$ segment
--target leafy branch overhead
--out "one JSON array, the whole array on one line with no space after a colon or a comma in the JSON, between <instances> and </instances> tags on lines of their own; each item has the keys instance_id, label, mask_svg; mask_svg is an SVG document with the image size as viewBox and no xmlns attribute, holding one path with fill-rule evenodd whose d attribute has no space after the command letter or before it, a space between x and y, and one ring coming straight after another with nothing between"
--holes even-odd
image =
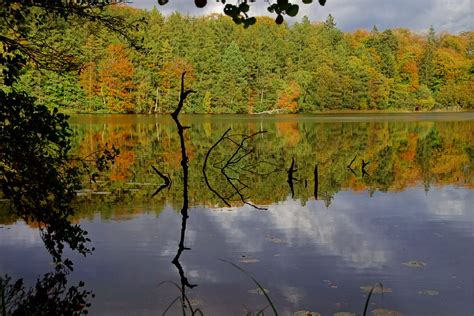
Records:
<instances>
[{"instance_id":1,"label":"leafy branch overhead","mask_svg":"<svg viewBox=\"0 0 474 316\"><path fill-rule=\"evenodd\" d=\"M19 75L22 69L29 61L42 69L60 72L77 70L81 64L77 57L72 45L58 45L64 37L64 31L67 25L79 27L87 23L99 23L106 29L124 38L134 47L139 47L139 41L130 36L130 31L138 28L143 21L126 22L123 17L105 9L111 6L121 4L122 0L112 1L82 0L78 1L56 0L3 0L0 9L0 66L0 72L4 77L3 84L11 86Z\"/></svg>"},{"instance_id":2,"label":"leafy branch overhead","mask_svg":"<svg viewBox=\"0 0 474 316\"><path fill-rule=\"evenodd\" d=\"M226 0L217 0L224 5L223 13L231 17L236 24L241 24L246 28L256 23L256 18L248 15L251 5L257 0L238 0L236 4L226 3ZM276 14L275 23L281 25L284 21L284 15L291 17L295 17L299 11L299 4L291 3L287 0L278 0L274 3L268 2L267 10L271 13ZM207 0L194 0L195 4L198 8L204 8L207 4ZM166 5L170 0L158 0L159 5ZM301 0L305 4L311 4L314 0ZM324 6L327 0L318 0L320 5Z\"/></svg>"}]
</instances>

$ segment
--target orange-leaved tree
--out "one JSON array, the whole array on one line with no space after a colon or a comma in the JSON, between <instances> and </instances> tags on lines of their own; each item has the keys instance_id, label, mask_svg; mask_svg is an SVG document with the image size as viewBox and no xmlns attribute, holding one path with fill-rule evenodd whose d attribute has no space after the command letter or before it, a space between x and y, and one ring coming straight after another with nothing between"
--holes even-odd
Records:
<instances>
[{"instance_id":1,"label":"orange-leaved tree","mask_svg":"<svg viewBox=\"0 0 474 316\"><path fill-rule=\"evenodd\" d=\"M297 82L293 80L289 82L289 83L286 87L282 92L279 97L277 105L279 109L283 109L286 110L291 113L296 112L298 105L297 101L301 94L301 90Z\"/></svg>"},{"instance_id":2,"label":"orange-leaved tree","mask_svg":"<svg viewBox=\"0 0 474 316\"><path fill-rule=\"evenodd\" d=\"M120 44L111 44L106 49L106 57L99 67L99 79L98 92L103 101L104 105L113 111L120 112L133 112L134 109L133 96L132 92L135 87L135 84L132 80L134 72L134 67L127 55L124 45Z\"/></svg>"}]
</instances>

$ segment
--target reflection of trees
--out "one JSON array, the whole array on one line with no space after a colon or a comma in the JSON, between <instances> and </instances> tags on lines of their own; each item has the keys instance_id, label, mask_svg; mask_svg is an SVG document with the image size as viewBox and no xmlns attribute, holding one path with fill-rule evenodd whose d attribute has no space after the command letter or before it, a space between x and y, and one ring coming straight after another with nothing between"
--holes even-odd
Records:
<instances>
[{"instance_id":1,"label":"reflection of trees","mask_svg":"<svg viewBox=\"0 0 474 316\"><path fill-rule=\"evenodd\" d=\"M87 301L90 293L81 289L83 285L67 287L67 277L73 266L72 260L62 258L65 246L85 256L91 251L87 245L89 241L87 234L80 226L72 223L70 218L74 213L71 203L80 184L80 169L70 163L69 151L71 147L69 137L71 133L66 116L55 111L51 113L44 107L33 105L32 99L20 93L13 92L6 94L0 90L0 103L2 107L0 118L2 123L0 143L0 182L3 196L10 201L12 212L27 223L38 226L45 246L52 257L55 265L54 271L43 276L32 289L26 289L20 279L12 284L8 276L0 276L0 307L3 314L23 315L38 314L65 315L83 312L89 305Z\"/></svg>"},{"instance_id":2,"label":"reflection of trees","mask_svg":"<svg viewBox=\"0 0 474 316\"><path fill-rule=\"evenodd\" d=\"M230 202L236 197L240 203L246 204L258 209L264 210L265 208L259 207L248 201L244 194L244 190L253 189L241 179L243 173L262 176L263 175L268 175L275 172L275 170L264 173L259 173L258 168L264 161L248 161L249 156L254 152L254 148L249 148L248 142L258 135L265 133L265 131L259 131L249 135L235 134L229 134L232 128L228 128L224 133L209 149L206 153L202 169L204 179L209 190L217 196L223 203L229 207L231 206ZM217 146L221 145L225 140L235 147L231 153L223 158L219 157L219 161L209 162L214 169L218 170L221 176L225 179L225 183L230 187L230 192L220 192L211 185L207 170L209 159L213 151ZM213 178L217 177L215 174Z\"/></svg>"},{"instance_id":3,"label":"reflection of trees","mask_svg":"<svg viewBox=\"0 0 474 316\"><path fill-rule=\"evenodd\" d=\"M433 128L423 137L418 140L416 146L416 161L420 167L424 185L426 190L428 190L431 182L431 173L432 169L437 162L438 158L443 146L441 138L438 129Z\"/></svg>"},{"instance_id":4,"label":"reflection of trees","mask_svg":"<svg viewBox=\"0 0 474 316\"><path fill-rule=\"evenodd\" d=\"M0 144L1 148L1 165L0 165L2 192L12 203L14 212L27 223L35 222L39 224L42 237L47 249L52 256L56 264L64 263L69 266L70 262L63 262L62 257L64 244L84 255L90 252L86 245L89 240L86 236L86 232L77 225L73 225L67 218L73 214L73 210L70 204L75 195L75 191L80 187L79 176L79 169L70 165L69 156L70 143L68 139L70 132L67 121L67 117L56 112L50 113L46 108L34 106L29 98L20 94L13 100L7 99L3 92L0 92L0 102L5 110L0 113L0 121L8 123L3 124Z\"/></svg>"},{"instance_id":5,"label":"reflection of trees","mask_svg":"<svg viewBox=\"0 0 474 316\"><path fill-rule=\"evenodd\" d=\"M314 196L313 185L305 186L305 181L311 184L314 177L314 164L318 163L319 177L319 197L329 203L334 195L341 190L369 191L399 191L417 184L425 178L432 184L444 184L473 185L472 168L468 168L470 162L467 148L472 147L471 122L398 122L378 123L372 122L350 123L318 123L298 122L293 128L299 129L300 139L295 145L284 137L280 137L282 132L274 120L262 121L262 124L232 119L232 134L251 135L262 128L267 131L266 136L253 138L251 145L254 151L252 159L259 160L266 159L274 164L260 163L257 173L267 173L276 169L287 170L293 156L298 166L297 177L300 181L294 183L295 198L304 201ZM121 135L121 141L115 145L121 148L121 156L124 151L133 151L136 158L127 168L129 175L119 182L104 174L92 189L99 191L132 192L128 194L120 194L120 201L127 203L138 198L147 199L163 181L149 166L153 164L160 170L165 170L173 180L181 173L179 144L173 121L160 117L156 119L148 118L141 122L136 120L132 125L114 123L109 125L92 124L87 131L84 125L74 127L82 140L76 148L77 155L82 156L104 144L109 139L119 139L114 135ZM223 135L229 123L221 118L209 120L200 116L198 123L190 116L179 116L191 127L184 135L187 143L190 168L201 168L207 152L216 141L210 135ZM288 194L287 174L283 171L271 174L272 181L267 181L259 176L244 172L246 184L252 185L252 203L266 205L276 201L285 200ZM196 204L212 206L224 205L222 201L209 190L201 173L190 173L189 178L189 198ZM417 141L425 136L432 127L436 128L442 141L442 149L437 151L426 151L422 156ZM212 187L232 189L218 170L209 166L208 171ZM176 190L171 190L166 197L154 197L155 202L181 205L182 195ZM218 146L211 152L214 157L229 157L228 147L226 142L224 146ZM369 163L364 169L370 176L362 176L362 160ZM110 175L116 174L120 164L111 166ZM96 198L111 201L116 194ZM347 167L355 157L351 172ZM242 205L238 197L232 205ZM432 164L428 169L427 161ZM420 162L425 161L425 168Z\"/></svg>"},{"instance_id":6,"label":"reflection of trees","mask_svg":"<svg viewBox=\"0 0 474 316\"><path fill-rule=\"evenodd\" d=\"M36 284L30 288L25 288L22 279L13 282L10 277L0 278L0 315L78 315L83 314L86 308L90 306L88 300L92 293L83 289L85 283L81 282L76 286L67 287L67 283L68 269L58 268L53 272L45 274L42 278L37 280Z\"/></svg>"}]
</instances>

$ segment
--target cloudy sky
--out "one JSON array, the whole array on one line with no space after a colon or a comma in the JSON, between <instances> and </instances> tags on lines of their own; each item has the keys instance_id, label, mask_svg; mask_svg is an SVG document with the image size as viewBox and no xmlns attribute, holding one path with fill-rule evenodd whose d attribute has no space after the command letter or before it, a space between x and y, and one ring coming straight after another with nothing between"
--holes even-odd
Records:
<instances>
[{"instance_id":1,"label":"cloudy sky","mask_svg":"<svg viewBox=\"0 0 474 316\"><path fill-rule=\"evenodd\" d=\"M313 4L307 5L301 4L299 15L292 21L298 21L305 15L309 17L311 21L324 21L328 14L332 14L336 20L338 27L345 31L349 31L359 28L371 29L374 24L380 29L399 27L406 27L418 31L426 31L432 24L437 32L446 31L456 33L474 29L474 0L362 0L327 0L326 6L322 7L315 0ZM208 5L203 9L196 8L192 0L171 0L164 6L159 6L159 10L165 14L175 11L192 15L204 15L215 12L222 13L223 5L212 0L208 0ZM256 0L251 7L251 15L268 15L266 8L268 4L263 0ZM134 0L132 6L150 9L157 4L157 0ZM291 2L301 3L301 0L295 0Z\"/></svg>"}]
</instances>

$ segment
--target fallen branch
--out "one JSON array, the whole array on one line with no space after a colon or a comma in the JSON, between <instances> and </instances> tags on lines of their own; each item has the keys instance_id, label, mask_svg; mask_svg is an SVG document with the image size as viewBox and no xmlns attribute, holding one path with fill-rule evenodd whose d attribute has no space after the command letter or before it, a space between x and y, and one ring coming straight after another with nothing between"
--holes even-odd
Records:
<instances>
[{"instance_id":1,"label":"fallen branch","mask_svg":"<svg viewBox=\"0 0 474 316\"><path fill-rule=\"evenodd\" d=\"M250 202L248 202L242 191L250 187L237 177L233 177L229 175L228 170L238 173L241 172L236 168L249 173L256 173L248 169L249 165L242 167L239 166L245 158L254 153L254 150L246 148L246 142L257 135L260 134L266 133L266 131L260 131L249 135L241 134L235 134L229 135L230 129L229 127L223 134L209 149L206 154L202 169L205 181L208 187L226 206L230 207L229 199L235 196L238 196L241 202L260 210L266 210L266 208L259 207ZM220 193L210 184L207 172L207 168L210 155L215 148L225 140L227 140L237 146L235 150L228 159L223 159L218 162L213 164L213 167L220 170L220 172L224 177L226 181L232 188L232 192L229 196L224 196ZM236 141L233 137L237 137L241 137L240 141ZM238 187L239 184L242 187Z\"/></svg>"}]
</instances>

